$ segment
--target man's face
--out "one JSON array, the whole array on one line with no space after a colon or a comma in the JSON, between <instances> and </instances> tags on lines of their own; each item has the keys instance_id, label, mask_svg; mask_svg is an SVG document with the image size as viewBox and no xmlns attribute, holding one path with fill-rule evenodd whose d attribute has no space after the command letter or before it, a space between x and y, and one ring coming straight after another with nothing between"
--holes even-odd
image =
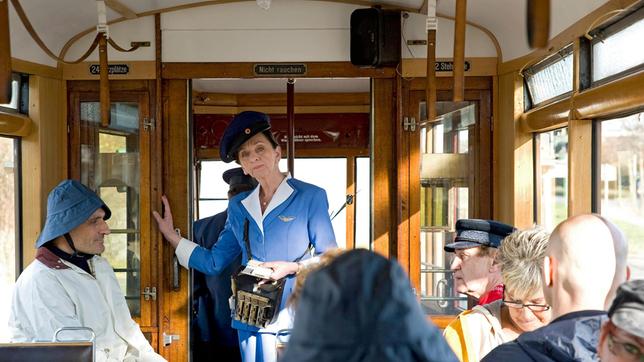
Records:
<instances>
[{"instance_id":1,"label":"man's face","mask_svg":"<svg viewBox=\"0 0 644 362\"><path fill-rule=\"evenodd\" d=\"M601 328L599 343L597 350L600 358L602 362L638 362L644 359L644 338L640 338L624 331L617 327L608 320Z\"/></svg>"},{"instance_id":2,"label":"man's face","mask_svg":"<svg viewBox=\"0 0 644 362\"><path fill-rule=\"evenodd\" d=\"M488 277L490 273L490 269L493 263L493 256L481 256L481 247L476 247L472 248L455 250L453 259L450 269L454 271L454 281L457 292L470 295L479 298L485 293L488 282Z\"/></svg>"},{"instance_id":3,"label":"man's face","mask_svg":"<svg viewBox=\"0 0 644 362\"><path fill-rule=\"evenodd\" d=\"M83 223L74 229L70 231L70 235L73 239L76 250L81 253L96 255L101 254L105 249L104 240L104 236L110 234L110 229L104 219L105 213L103 209L99 208Z\"/></svg>"}]
</instances>

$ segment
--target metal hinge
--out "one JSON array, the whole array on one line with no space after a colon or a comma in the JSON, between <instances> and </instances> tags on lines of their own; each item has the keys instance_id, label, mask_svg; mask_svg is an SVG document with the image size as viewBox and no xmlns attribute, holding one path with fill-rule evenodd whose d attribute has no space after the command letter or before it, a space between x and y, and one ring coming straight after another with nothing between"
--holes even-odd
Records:
<instances>
[{"instance_id":1,"label":"metal hinge","mask_svg":"<svg viewBox=\"0 0 644 362\"><path fill-rule=\"evenodd\" d=\"M170 345L173 341L177 341L180 339L180 335L176 334L166 334L164 331L163 336L163 345L166 346Z\"/></svg>"},{"instance_id":2,"label":"metal hinge","mask_svg":"<svg viewBox=\"0 0 644 362\"><path fill-rule=\"evenodd\" d=\"M145 131L154 130L155 126L155 122L154 118L149 118L145 117L143 121L143 127Z\"/></svg>"},{"instance_id":3,"label":"metal hinge","mask_svg":"<svg viewBox=\"0 0 644 362\"><path fill-rule=\"evenodd\" d=\"M156 301L157 299L157 291L156 287L145 287L143 292L142 293L143 297L144 295L144 300L148 301L151 300Z\"/></svg>"},{"instance_id":4,"label":"metal hinge","mask_svg":"<svg viewBox=\"0 0 644 362\"><path fill-rule=\"evenodd\" d=\"M405 131L409 131L414 132L416 129L417 124L415 118L416 117L404 117L403 120L403 128Z\"/></svg>"}]
</instances>

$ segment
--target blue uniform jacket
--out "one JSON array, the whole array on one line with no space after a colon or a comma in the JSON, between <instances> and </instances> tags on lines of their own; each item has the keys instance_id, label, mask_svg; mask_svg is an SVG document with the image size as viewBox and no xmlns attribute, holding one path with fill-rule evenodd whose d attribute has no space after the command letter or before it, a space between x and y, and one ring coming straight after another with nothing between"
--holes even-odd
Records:
<instances>
[{"instance_id":1,"label":"blue uniform jacket","mask_svg":"<svg viewBox=\"0 0 644 362\"><path fill-rule=\"evenodd\" d=\"M481 360L485 362L490 361L518 362L530 361L547 362L599 361L596 349L598 343L601 324L607 320L606 311L580 311L566 314L554 320L550 324L530 332L523 333L514 341L503 344L494 349Z\"/></svg>"},{"instance_id":2,"label":"blue uniform jacket","mask_svg":"<svg viewBox=\"0 0 644 362\"><path fill-rule=\"evenodd\" d=\"M231 328L231 313L229 303L229 299L232 293L231 288L231 276L241 264L241 253L219 275L206 275L195 270L193 278L193 309L195 313L193 324L193 334L197 340L222 346L238 348L239 344L236 331ZM207 249L212 248L224 228L227 217L227 210L213 216L195 221L193 228L194 242Z\"/></svg>"},{"instance_id":3,"label":"blue uniform jacket","mask_svg":"<svg viewBox=\"0 0 644 362\"><path fill-rule=\"evenodd\" d=\"M249 259L243 240L243 227L245 220L249 220L249 237L251 246L252 258L259 261L293 261L304 254L310 243L315 249L315 253L319 254L331 248L337 247L333 230L328 213L328 201L324 190L314 185L288 177L278 188L263 216L259 204L259 186L254 190L237 195L229 201L228 216L225 227L213 248L209 249L198 247L193 250L189 258L189 266L206 274L218 274L231 263L238 254L242 252L242 261L245 265ZM285 308L287 298L291 294L295 279L293 275L287 278L280 308ZM260 330L256 327L247 325L233 320L233 328L255 332ZM268 325L262 332L276 332L284 326Z\"/></svg>"}]
</instances>

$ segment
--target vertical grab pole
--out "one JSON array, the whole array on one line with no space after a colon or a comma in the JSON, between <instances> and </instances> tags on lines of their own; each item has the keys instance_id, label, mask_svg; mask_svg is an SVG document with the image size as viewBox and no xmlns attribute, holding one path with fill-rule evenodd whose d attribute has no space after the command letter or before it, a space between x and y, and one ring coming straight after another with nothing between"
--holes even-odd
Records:
<instances>
[{"instance_id":1,"label":"vertical grab pole","mask_svg":"<svg viewBox=\"0 0 644 362\"><path fill-rule=\"evenodd\" d=\"M288 170L292 177L294 177L294 153L295 149L294 142L295 131L294 122L294 89L295 79L289 78L287 82L287 108L288 130L287 144L288 166Z\"/></svg>"},{"instance_id":2,"label":"vertical grab pole","mask_svg":"<svg viewBox=\"0 0 644 362\"><path fill-rule=\"evenodd\" d=\"M466 18L467 0L456 0L455 19L454 42L453 67L454 86L453 87L453 102L459 102L464 100L464 60L465 42Z\"/></svg>"},{"instance_id":3,"label":"vertical grab pole","mask_svg":"<svg viewBox=\"0 0 644 362\"><path fill-rule=\"evenodd\" d=\"M527 11L527 31L529 44L531 48L544 48L547 46L549 38L550 20L550 0L528 0Z\"/></svg>"},{"instance_id":4,"label":"vertical grab pole","mask_svg":"<svg viewBox=\"0 0 644 362\"><path fill-rule=\"evenodd\" d=\"M11 97L12 69L11 60L10 33L8 11L8 0L0 0L0 103L7 104L5 103L10 103Z\"/></svg>"},{"instance_id":5,"label":"vertical grab pole","mask_svg":"<svg viewBox=\"0 0 644 362\"><path fill-rule=\"evenodd\" d=\"M109 127L110 123L110 93L108 73L107 41L105 33L101 33L99 40L99 53L100 75L100 97L101 119L101 127Z\"/></svg>"},{"instance_id":6,"label":"vertical grab pole","mask_svg":"<svg viewBox=\"0 0 644 362\"><path fill-rule=\"evenodd\" d=\"M430 0L428 3L426 24L427 36L427 58L426 81L426 98L427 120L431 122L436 118L436 75L435 71L436 55L436 33L437 29L436 6L436 0Z\"/></svg>"}]
</instances>

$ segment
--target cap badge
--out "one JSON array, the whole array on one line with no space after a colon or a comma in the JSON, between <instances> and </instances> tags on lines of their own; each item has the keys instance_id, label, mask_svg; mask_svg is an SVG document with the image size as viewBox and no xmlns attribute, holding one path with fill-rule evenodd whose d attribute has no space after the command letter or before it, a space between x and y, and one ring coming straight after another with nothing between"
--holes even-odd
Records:
<instances>
[{"instance_id":1,"label":"cap badge","mask_svg":"<svg viewBox=\"0 0 644 362\"><path fill-rule=\"evenodd\" d=\"M244 133L248 135L248 134L252 133L251 132L250 128L246 128L244 131Z\"/></svg>"}]
</instances>

